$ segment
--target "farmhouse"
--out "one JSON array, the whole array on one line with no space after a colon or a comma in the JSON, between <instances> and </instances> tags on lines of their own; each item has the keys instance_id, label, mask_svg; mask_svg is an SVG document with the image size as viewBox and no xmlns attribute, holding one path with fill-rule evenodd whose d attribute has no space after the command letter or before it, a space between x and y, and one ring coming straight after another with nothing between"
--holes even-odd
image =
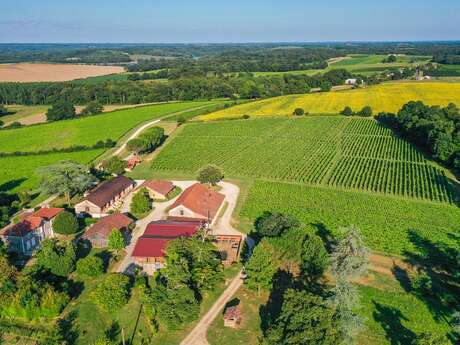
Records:
<instances>
[{"instance_id":1,"label":"farmhouse","mask_svg":"<svg viewBox=\"0 0 460 345\"><path fill-rule=\"evenodd\" d=\"M8 245L8 250L25 255L31 255L33 251L39 246L40 242L47 238L53 237L54 234L52 226L54 218L64 210L61 208L43 208L34 213L27 213L22 216L20 222L15 224L11 224L0 230L0 238Z\"/></svg>"},{"instance_id":2,"label":"farmhouse","mask_svg":"<svg viewBox=\"0 0 460 345\"><path fill-rule=\"evenodd\" d=\"M116 229L122 231L126 234L126 232L130 227L133 223L133 220L127 216L123 214L112 214L101 219L88 229L82 238L89 240L93 247L103 248L108 246L108 239L113 230Z\"/></svg>"},{"instance_id":3,"label":"farmhouse","mask_svg":"<svg viewBox=\"0 0 460 345\"><path fill-rule=\"evenodd\" d=\"M185 190L174 203L169 210L169 218L175 220L185 219L206 221L210 225L214 224L220 211L223 206L225 198L223 194L216 192L206 185L196 183Z\"/></svg>"},{"instance_id":4,"label":"farmhouse","mask_svg":"<svg viewBox=\"0 0 460 345\"><path fill-rule=\"evenodd\" d=\"M163 221L157 221L149 223L144 233L138 240L132 253L135 263L142 268L145 273L150 275L165 266L165 260L164 256L166 247L169 241L182 237L192 237L202 226L202 222L185 222Z\"/></svg>"},{"instance_id":5,"label":"farmhouse","mask_svg":"<svg viewBox=\"0 0 460 345\"><path fill-rule=\"evenodd\" d=\"M163 200L167 199L169 193L171 193L175 188L176 187L172 182L163 180L148 180L143 183L141 187L142 187L146 188L148 192L150 197L155 200Z\"/></svg>"},{"instance_id":6,"label":"farmhouse","mask_svg":"<svg viewBox=\"0 0 460 345\"><path fill-rule=\"evenodd\" d=\"M75 212L78 214L88 214L96 218L107 216L109 211L114 209L118 206L125 195L134 188L135 184L132 180L124 176L118 176L108 181L105 181L89 193L83 201L75 205Z\"/></svg>"}]
</instances>

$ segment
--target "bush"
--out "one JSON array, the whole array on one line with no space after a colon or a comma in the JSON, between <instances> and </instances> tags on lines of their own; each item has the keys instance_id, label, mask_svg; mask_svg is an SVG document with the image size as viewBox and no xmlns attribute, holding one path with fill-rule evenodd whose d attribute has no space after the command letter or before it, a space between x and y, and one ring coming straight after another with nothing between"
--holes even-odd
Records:
<instances>
[{"instance_id":1,"label":"bush","mask_svg":"<svg viewBox=\"0 0 460 345\"><path fill-rule=\"evenodd\" d=\"M117 156L114 156L110 158L109 159L102 162L102 169L108 173L118 175L120 175L124 173L127 166L127 162L121 159Z\"/></svg>"},{"instance_id":2,"label":"bush","mask_svg":"<svg viewBox=\"0 0 460 345\"><path fill-rule=\"evenodd\" d=\"M224 177L223 171L218 167L213 165L209 165L207 166L206 166L200 170L197 179L200 183L208 183L212 185L215 185L223 179Z\"/></svg>"},{"instance_id":3,"label":"bush","mask_svg":"<svg viewBox=\"0 0 460 345\"><path fill-rule=\"evenodd\" d=\"M97 101L93 101L93 102L88 103L86 107L83 110L81 114L84 115L93 115L102 113L104 108L102 104L101 103Z\"/></svg>"},{"instance_id":4,"label":"bush","mask_svg":"<svg viewBox=\"0 0 460 345\"><path fill-rule=\"evenodd\" d=\"M108 275L96 288L91 294L90 297L94 304L95 304L104 310L110 312L116 311L125 305L128 301L130 290L130 282L128 277L122 274L113 273Z\"/></svg>"},{"instance_id":5,"label":"bush","mask_svg":"<svg viewBox=\"0 0 460 345\"><path fill-rule=\"evenodd\" d=\"M348 116L352 116L354 114L352 109L348 106L346 106L340 113L341 115Z\"/></svg>"},{"instance_id":6,"label":"bush","mask_svg":"<svg viewBox=\"0 0 460 345\"><path fill-rule=\"evenodd\" d=\"M77 272L82 275L90 277L96 277L100 275L104 272L104 264L102 259L98 257L94 256L88 256L88 257L78 260L76 267Z\"/></svg>"},{"instance_id":7,"label":"bush","mask_svg":"<svg viewBox=\"0 0 460 345\"><path fill-rule=\"evenodd\" d=\"M71 213L67 211L63 211L57 215L53 223L53 229L56 233L61 234L66 234L64 235L72 234L76 233L79 229L79 225L77 220L75 216Z\"/></svg>"},{"instance_id":8,"label":"bush","mask_svg":"<svg viewBox=\"0 0 460 345\"><path fill-rule=\"evenodd\" d=\"M305 115L305 113L304 109L300 108L296 108L293 113L293 115L297 116L301 116Z\"/></svg>"},{"instance_id":9,"label":"bush","mask_svg":"<svg viewBox=\"0 0 460 345\"><path fill-rule=\"evenodd\" d=\"M61 120L75 118L76 114L75 107L70 102L64 101L59 101L52 105L52 106L47 112L47 120L48 122Z\"/></svg>"},{"instance_id":10,"label":"bush","mask_svg":"<svg viewBox=\"0 0 460 345\"><path fill-rule=\"evenodd\" d=\"M75 268L76 255L74 246L72 242L60 242L55 239L46 239L41 244L41 248L36 256L38 266L47 269L53 274L62 277L67 277Z\"/></svg>"},{"instance_id":11,"label":"bush","mask_svg":"<svg viewBox=\"0 0 460 345\"><path fill-rule=\"evenodd\" d=\"M117 229L113 229L109 236L108 241L108 245L110 249L117 251L122 250L125 246L125 239L122 232L121 231Z\"/></svg>"},{"instance_id":12,"label":"bush","mask_svg":"<svg viewBox=\"0 0 460 345\"><path fill-rule=\"evenodd\" d=\"M358 113L358 115L366 117L371 117L373 113L372 108L370 106L366 106L362 108Z\"/></svg>"},{"instance_id":13,"label":"bush","mask_svg":"<svg viewBox=\"0 0 460 345\"><path fill-rule=\"evenodd\" d=\"M139 216L144 214L151 210L151 201L145 188L143 188L133 196L132 201L130 207L131 213L132 213Z\"/></svg>"},{"instance_id":14,"label":"bush","mask_svg":"<svg viewBox=\"0 0 460 345\"><path fill-rule=\"evenodd\" d=\"M177 121L178 126L180 126L186 123L187 121L187 120L183 115L179 115L181 116L178 116Z\"/></svg>"}]
</instances>

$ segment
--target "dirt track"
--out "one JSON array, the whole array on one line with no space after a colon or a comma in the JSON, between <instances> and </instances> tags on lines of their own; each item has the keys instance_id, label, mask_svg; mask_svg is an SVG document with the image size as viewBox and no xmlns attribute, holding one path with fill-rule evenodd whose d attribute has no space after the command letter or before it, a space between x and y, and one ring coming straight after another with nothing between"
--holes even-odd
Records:
<instances>
[{"instance_id":1,"label":"dirt track","mask_svg":"<svg viewBox=\"0 0 460 345\"><path fill-rule=\"evenodd\" d=\"M124 68L117 66L105 66L87 65L65 64L19 63L17 64L0 64L0 82L41 82L50 81L54 82L81 79L89 77L100 76L124 72Z\"/></svg>"}]
</instances>

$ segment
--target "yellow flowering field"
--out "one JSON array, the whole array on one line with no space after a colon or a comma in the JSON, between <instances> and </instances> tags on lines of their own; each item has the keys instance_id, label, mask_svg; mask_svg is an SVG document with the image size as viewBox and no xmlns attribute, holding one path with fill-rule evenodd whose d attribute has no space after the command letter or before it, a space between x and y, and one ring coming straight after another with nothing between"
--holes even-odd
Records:
<instances>
[{"instance_id":1,"label":"yellow flowering field","mask_svg":"<svg viewBox=\"0 0 460 345\"><path fill-rule=\"evenodd\" d=\"M349 106L356 111L367 105L371 106L375 114L382 111L396 112L406 103L412 100L420 100L430 105L439 105L444 106L451 102L460 106L460 83L434 82L397 82L382 84L358 89L332 92L282 96L248 103L201 116L200 119L205 120L232 117L238 117L243 115L260 116L291 115L296 108L302 108L311 114L332 114L341 112L345 106Z\"/></svg>"}]
</instances>

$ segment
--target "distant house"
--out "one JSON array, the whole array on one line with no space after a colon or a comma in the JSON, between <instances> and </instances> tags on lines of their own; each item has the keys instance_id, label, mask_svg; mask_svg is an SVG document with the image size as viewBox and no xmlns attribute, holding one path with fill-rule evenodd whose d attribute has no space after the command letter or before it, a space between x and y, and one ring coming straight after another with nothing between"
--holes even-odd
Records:
<instances>
[{"instance_id":1,"label":"distant house","mask_svg":"<svg viewBox=\"0 0 460 345\"><path fill-rule=\"evenodd\" d=\"M163 200L167 199L169 193L173 191L176 187L172 182L163 180L146 180L142 185L142 187L146 188L149 193L149 195L152 199L156 199Z\"/></svg>"},{"instance_id":2,"label":"distant house","mask_svg":"<svg viewBox=\"0 0 460 345\"><path fill-rule=\"evenodd\" d=\"M88 194L83 201L75 205L75 212L78 214L88 214L95 218L107 216L109 211L115 209L121 202L124 196L134 188L135 184L132 180L124 176L118 176L110 180L103 182Z\"/></svg>"},{"instance_id":3,"label":"distant house","mask_svg":"<svg viewBox=\"0 0 460 345\"><path fill-rule=\"evenodd\" d=\"M18 223L14 224L11 224L0 230L0 237L7 245L9 251L13 251L25 255L31 255L34 250L38 248L41 241L54 236L53 226L53 219L64 209L60 208L43 208L33 213L30 212L23 215Z\"/></svg>"},{"instance_id":4,"label":"distant house","mask_svg":"<svg viewBox=\"0 0 460 345\"><path fill-rule=\"evenodd\" d=\"M183 219L192 220L200 220L205 221L210 225L214 224L220 211L224 204L225 197L223 194L216 192L209 187L205 185L197 183L186 189L172 205L168 213L170 219L177 220Z\"/></svg>"},{"instance_id":5,"label":"distant house","mask_svg":"<svg viewBox=\"0 0 460 345\"><path fill-rule=\"evenodd\" d=\"M221 259L225 265L229 265L233 263L238 261L241 249L242 235L214 234L214 238L213 241L216 246L217 247L221 257Z\"/></svg>"},{"instance_id":6,"label":"distant house","mask_svg":"<svg viewBox=\"0 0 460 345\"><path fill-rule=\"evenodd\" d=\"M224 325L225 327L236 328L241 322L241 306L239 303L238 305L227 307L224 314Z\"/></svg>"},{"instance_id":7,"label":"distant house","mask_svg":"<svg viewBox=\"0 0 460 345\"><path fill-rule=\"evenodd\" d=\"M142 162L141 158L137 156L133 156L127 160L127 165L125 169L127 171L132 171L136 166Z\"/></svg>"},{"instance_id":8,"label":"distant house","mask_svg":"<svg viewBox=\"0 0 460 345\"><path fill-rule=\"evenodd\" d=\"M145 273L150 275L165 266L165 250L169 241L182 237L192 237L202 226L202 222L185 222L163 221L156 221L148 224L144 233L137 241L132 254L135 263L142 268Z\"/></svg>"},{"instance_id":9,"label":"distant house","mask_svg":"<svg viewBox=\"0 0 460 345\"><path fill-rule=\"evenodd\" d=\"M346 79L345 81L345 85L357 85L358 83L357 79L355 78L349 78L351 79Z\"/></svg>"},{"instance_id":10,"label":"distant house","mask_svg":"<svg viewBox=\"0 0 460 345\"><path fill-rule=\"evenodd\" d=\"M103 248L108 246L108 239L113 230L116 229L122 231L126 231L135 222L130 218L123 214L113 214L102 218L99 220L86 231L82 238L90 241L93 247Z\"/></svg>"}]
</instances>

